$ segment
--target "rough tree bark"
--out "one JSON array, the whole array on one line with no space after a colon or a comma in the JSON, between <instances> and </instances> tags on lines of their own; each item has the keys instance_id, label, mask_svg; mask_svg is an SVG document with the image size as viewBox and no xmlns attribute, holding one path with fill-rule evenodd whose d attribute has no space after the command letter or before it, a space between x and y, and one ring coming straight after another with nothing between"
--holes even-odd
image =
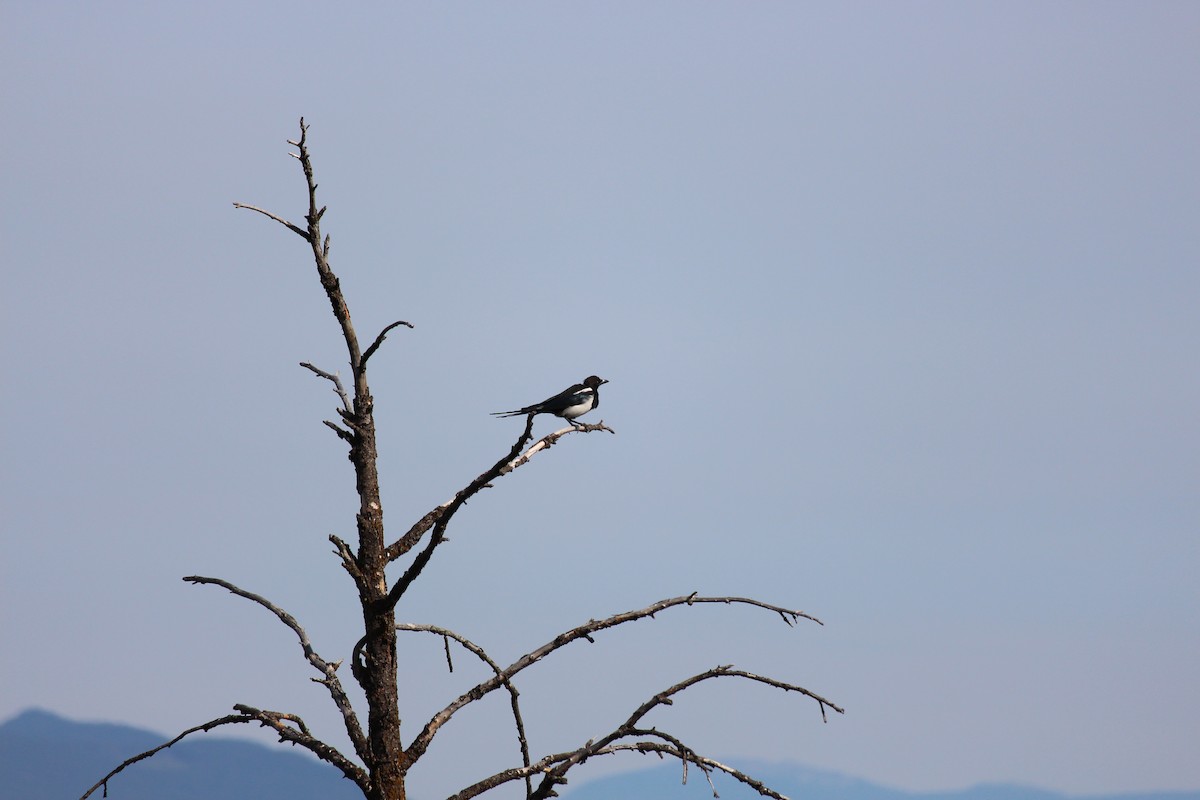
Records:
<instances>
[{"instance_id":1,"label":"rough tree bark","mask_svg":"<svg viewBox=\"0 0 1200 800\"><path fill-rule=\"evenodd\" d=\"M368 382L367 364L394 328L413 325L403 320L388 324L363 351L339 282L329 263L330 238L320 230L325 208L317 206L317 186L307 142L308 127L301 118L299 140L292 141L307 184L308 207L303 227L253 205L233 204L269 217L308 242L321 284L339 324L349 358L351 385L349 393L338 375L304 362L300 365L332 384L339 398L338 422L324 421L348 446L359 500L356 550L337 536L328 537L341 564L354 582L362 609L363 635L351 652L350 670L368 702L365 732L337 674L343 661L328 662L317 653L298 620L265 598L217 578L190 575L183 580L193 584L219 586L270 611L298 637L304 656L320 677L340 715L355 752L351 758L317 738L299 716L238 703L232 707L237 713L208 721L155 748L125 760L82 795L84 800L101 787L107 797L109 781L129 766L196 733L231 724L256 723L272 729L280 740L304 747L342 772L370 800L406 800L405 778L445 723L463 708L503 688L508 694L522 764L487 777L452 795L452 800L467 800L514 781L523 781L526 800L556 796L555 787L566 783L568 771L594 757L625 752L653 753L678 758L686 776L689 763L708 776L715 770L729 774L767 797L784 797L736 769L694 752L674 735L641 724L646 715L695 684L718 678L737 678L804 695L818 704L823 720L827 709L843 712L836 704L799 686L722 665L692 675L654 695L606 735L568 750L532 759L513 677L566 645L604 630L673 608L715 603L749 606L778 614L790 627L802 619L821 622L811 615L748 598L678 596L572 628L503 667L481 647L458 633L435 626L395 622L395 606L432 558L456 512L473 496L570 434L614 431L603 423L575 424L532 441L533 414L508 452L453 496L424 515L392 542L387 541L378 475L374 402ZM451 640L482 661L493 673L431 717L405 747L402 740L396 645L398 632L428 633L442 637L448 662L451 666ZM414 552L400 576L389 583L387 568Z\"/></svg>"}]
</instances>

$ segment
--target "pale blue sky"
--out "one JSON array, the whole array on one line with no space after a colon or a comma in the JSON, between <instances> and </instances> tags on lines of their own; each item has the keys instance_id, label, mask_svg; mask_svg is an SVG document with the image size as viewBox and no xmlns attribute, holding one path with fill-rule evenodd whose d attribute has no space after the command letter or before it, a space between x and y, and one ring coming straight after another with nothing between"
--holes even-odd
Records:
<instances>
[{"instance_id":1,"label":"pale blue sky","mask_svg":"<svg viewBox=\"0 0 1200 800\"><path fill-rule=\"evenodd\" d=\"M576 623L680 593L747 594L814 613L828 624L794 629L740 609L693 609L602 636L530 671L522 685L534 751L564 750L612 727L657 689L722 662L800 683L849 709L823 726L814 706L745 686L706 687L651 721L711 755L792 759L916 790L1006 779L1075 792L1200 787L1200 580L1200 370L1200 149L1200 6L1189 3L764 3L248 4L6 3L0 28L3 287L3 558L0 562L0 718L37 704L76 718L118 720L173 733L244 702L298 713L337 744L340 726L287 631L257 607L179 577L212 574L266 595L299 617L326 658L344 658L357 636L353 598L325 537L352 535L353 485L341 444L322 425L336 398L296 362L336 369L345 359L302 241L261 217L231 208L235 199L301 218L302 180L284 142L307 116L334 258L362 332L407 318L373 362L387 519L399 531L492 463L519 430L487 413L535 401L594 371L610 379L599 414L619 435L575 437L472 502L400 616L450 626L508 661ZM514 761L500 700L448 725L414 780L421 797L436 797ZM446 677L438 642L405 639L406 735L477 677L465 656ZM633 756L595 769L646 766Z\"/></svg>"}]
</instances>

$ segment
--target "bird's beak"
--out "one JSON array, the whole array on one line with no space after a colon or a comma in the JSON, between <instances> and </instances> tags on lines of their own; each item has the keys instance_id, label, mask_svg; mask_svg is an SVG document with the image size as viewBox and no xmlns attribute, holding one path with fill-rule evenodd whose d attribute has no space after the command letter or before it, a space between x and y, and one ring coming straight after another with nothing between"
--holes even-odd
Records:
<instances>
[{"instance_id":1,"label":"bird's beak","mask_svg":"<svg viewBox=\"0 0 1200 800\"><path fill-rule=\"evenodd\" d=\"M601 379L601 385L608 383L609 381L605 379Z\"/></svg>"}]
</instances>

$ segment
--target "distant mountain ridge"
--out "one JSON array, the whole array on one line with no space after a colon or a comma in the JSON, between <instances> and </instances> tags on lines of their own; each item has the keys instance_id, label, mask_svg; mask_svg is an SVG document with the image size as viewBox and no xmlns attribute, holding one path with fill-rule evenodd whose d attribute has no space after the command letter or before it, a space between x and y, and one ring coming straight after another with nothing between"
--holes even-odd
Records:
<instances>
[{"instance_id":1,"label":"distant mountain ridge","mask_svg":"<svg viewBox=\"0 0 1200 800\"><path fill-rule=\"evenodd\" d=\"M362 794L335 769L304 755L241 740L199 734L127 769L109 781L110 800L315 800L361 800ZM0 726L0 800L69 800L79 797L99 779L129 757L159 745L172 737L119 724L75 722L36 708L21 713ZM101 798L102 789L92 795Z\"/></svg>"},{"instance_id":2,"label":"distant mountain ridge","mask_svg":"<svg viewBox=\"0 0 1200 800\"><path fill-rule=\"evenodd\" d=\"M119 800L356 800L362 794L335 769L308 756L247 741L199 734L194 740L186 740L120 773L109 784L109 798ZM125 759L165 742L170 737L121 724L75 722L43 710L31 709L0 725L0 800L72 800ZM738 760L737 766L793 800L1068 800L1068 795L1016 785L983 785L953 792L909 793L850 777L793 764ZM559 791L564 800L706 800L713 795L701 770L689 768L687 785L682 785L678 763L585 781L579 775ZM1130 793L1088 796L1087 800L1200 800L1200 791ZM722 800L749 800L760 795L730 778L718 775L713 778Z\"/></svg>"}]
</instances>

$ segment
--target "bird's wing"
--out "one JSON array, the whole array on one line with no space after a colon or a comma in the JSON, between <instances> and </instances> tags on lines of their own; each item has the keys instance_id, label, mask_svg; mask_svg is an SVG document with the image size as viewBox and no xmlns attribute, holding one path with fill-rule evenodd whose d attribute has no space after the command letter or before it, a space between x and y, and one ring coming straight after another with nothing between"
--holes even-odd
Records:
<instances>
[{"instance_id":1,"label":"bird's wing","mask_svg":"<svg viewBox=\"0 0 1200 800\"><path fill-rule=\"evenodd\" d=\"M532 413L547 413L554 414L581 402L593 392L582 384L575 384L560 393L541 402L511 411L497 412L492 412L492 415L504 417L517 416Z\"/></svg>"},{"instance_id":2,"label":"bird's wing","mask_svg":"<svg viewBox=\"0 0 1200 800\"><path fill-rule=\"evenodd\" d=\"M591 390L581 384L575 384L562 392L540 403L536 407L539 411L554 414L562 410L578 404L591 394Z\"/></svg>"}]
</instances>

